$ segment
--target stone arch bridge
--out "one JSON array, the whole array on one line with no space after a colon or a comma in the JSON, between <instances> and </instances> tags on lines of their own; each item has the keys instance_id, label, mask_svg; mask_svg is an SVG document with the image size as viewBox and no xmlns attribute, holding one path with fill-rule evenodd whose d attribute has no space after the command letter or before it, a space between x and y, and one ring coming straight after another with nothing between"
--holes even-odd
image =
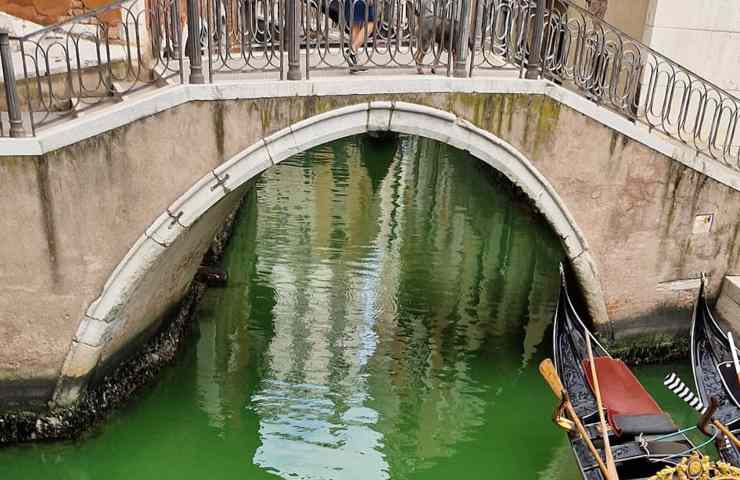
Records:
<instances>
[{"instance_id":1,"label":"stone arch bridge","mask_svg":"<svg viewBox=\"0 0 740 480\"><path fill-rule=\"evenodd\" d=\"M93 112L29 138L0 139L0 216L3 233L0 238L0 402L7 404L53 401L60 405L74 402L101 365L118 361L123 352L149 334L185 294L206 249L256 175L296 153L351 134L387 130L433 138L469 152L515 183L531 200L559 236L583 290L590 315L597 325L611 323L618 338L646 331L659 333L685 329L690 319L682 313L692 302L699 271L710 274L710 293L716 296L723 275L740 269L740 173L671 141L548 81L519 79L368 76L282 82L260 81L171 86Z\"/></svg>"}]
</instances>

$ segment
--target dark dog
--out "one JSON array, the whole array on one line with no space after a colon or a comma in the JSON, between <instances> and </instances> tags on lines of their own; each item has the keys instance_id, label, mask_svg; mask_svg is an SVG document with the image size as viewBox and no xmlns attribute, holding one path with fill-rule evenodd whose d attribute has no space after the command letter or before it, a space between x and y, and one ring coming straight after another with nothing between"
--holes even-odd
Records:
<instances>
[{"instance_id":1,"label":"dark dog","mask_svg":"<svg viewBox=\"0 0 740 480\"><path fill-rule=\"evenodd\" d=\"M419 75L424 73L422 67L424 58L434 44L437 48L438 55L452 47L452 52L453 58L457 56L456 41L453 36L458 34L460 27L460 22L434 15L417 16L415 36L417 37L417 51L414 57ZM436 57L431 68L431 73L435 73L435 66L439 58Z\"/></svg>"}]
</instances>

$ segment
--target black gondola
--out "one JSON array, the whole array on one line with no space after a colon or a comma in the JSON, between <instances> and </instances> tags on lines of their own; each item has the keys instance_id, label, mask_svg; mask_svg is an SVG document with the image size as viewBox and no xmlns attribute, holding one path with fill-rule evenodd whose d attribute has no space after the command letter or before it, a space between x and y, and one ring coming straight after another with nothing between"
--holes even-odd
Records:
<instances>
[{"instance_id":1,"label":"black gondola","mask_svg":"<svg viewBox=\"0 0 740 480\"><path fill-rule=\"evenodd\" d=\"M589 385L589 379L584 368L588 359L585 334L590 335L595 362L600 367L598 372L602 395L608 390L617 391L623 387L625 396L644 399L651 402L654 412L639 415L629 414L610 415L610 444L620 480L647 478L667 466L675 464L694 449L694 445L675 425L668 415L662 412L654 401L624 365L611 357L607 351L585 327L569 297L564 274L561 273L561 288L553 326L553 352L556 368L576 412L596 447L603 453L603 444L598 426L599 417L595 398ZM602 474L584 441L574 432L568 432L569 440L584 479L603 479ZM600 363L617 365L628 381L610 384L610 380L617 378L602 374ZM607 413L610 407L604 400Z\"/></svg>"},{"instance_id":2,"label":"black gondola","mask_svg":"<svg viewBox=\"0 0 740 480\"><path fill-rule=\"evenodd\" d=\"M694 309L691 330L691 364L698 394L703 404L708 405L711 399L715 398L719 405L713 417L727 426L735 433L740 427L740 387L732 360L730 344L727 336L714 318L705 298L705 282L702 276L700 289ZM733 445L721 438L716 444L722 460L735 466L740 466L740 453Z\"/></svg>"}]
</instances>

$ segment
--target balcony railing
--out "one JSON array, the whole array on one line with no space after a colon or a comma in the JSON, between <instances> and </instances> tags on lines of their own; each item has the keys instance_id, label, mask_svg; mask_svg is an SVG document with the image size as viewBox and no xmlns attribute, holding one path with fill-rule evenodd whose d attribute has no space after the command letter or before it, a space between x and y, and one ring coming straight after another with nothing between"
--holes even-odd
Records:
<instances>
[{"instance_id":1,"label":"balcony railing","mask_svg":"<svg viewBox=\"0 0 740 480\"><path fill-rule=\"evenodd\" d=\"M531 79L547 78L634 122L640 122L740 171L740 134L736 133L740 108L739 99L566 0L121 0L66 22L19 37L0 32L0 52L5 96L0 98L0 136L32 136L40 129L76 116L86 109L121 100L127 95L148 86L175 83L197 83L254 78L292 80L347 71L353 30L356 34L353 70L387 69L414 74L418 71L461 77L498 74Z\"/></svg>"}]
</instances>

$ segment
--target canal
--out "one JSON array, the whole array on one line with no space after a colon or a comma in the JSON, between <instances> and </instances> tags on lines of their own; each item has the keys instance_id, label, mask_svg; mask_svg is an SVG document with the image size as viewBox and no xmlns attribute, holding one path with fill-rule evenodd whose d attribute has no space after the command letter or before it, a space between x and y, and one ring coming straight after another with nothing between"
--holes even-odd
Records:
<instances>
[{"instance_id":1,"label":"canal","mask_svg":"<svg viewBox=\"0 0 740 480\"><path fill-rule=\"evenodd\" d=\"M231 278L227 288L208 290L197 312L198 327L178 361L159 380L101 426L75 442L27 445L0 450L1 479L275 479L340 480L401 479L436 480L456 478L576 479L578 475L564 434L550 422L555 400L536 371L539 361L550 354L550 324L558 287L558 264L564 253L550 228L513 190L469 155L442 144L410 136L385 143L357 136L313 149L266 172L254 185L240 213L223 262ZM683 364L638 368L637 374L679 424L692 424L696 416L662 389L661 378L673 368L690 378Z\"/></svg>"}]
</instances>

